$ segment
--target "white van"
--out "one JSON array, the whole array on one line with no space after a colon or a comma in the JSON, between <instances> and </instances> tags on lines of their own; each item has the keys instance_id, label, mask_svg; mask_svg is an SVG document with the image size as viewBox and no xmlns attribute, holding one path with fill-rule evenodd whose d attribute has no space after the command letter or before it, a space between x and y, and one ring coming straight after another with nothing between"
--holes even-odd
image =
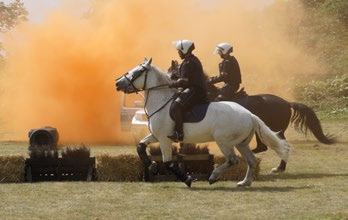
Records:
<instances>
[{"instance_id":1,"label":"white van","mask_svg":"<svg viewBox=\"0 0 348 220\"><path fill-rule=\"evenodd\" d=\"M122 93L121 100L121 109L120 113L121 131L130 131L136 143L137 143L144 137L149 134L148 125L148 120L146 115L144 111L144 96L142 93L134 94L126 94Z\"/></svg>"}]
</instances>

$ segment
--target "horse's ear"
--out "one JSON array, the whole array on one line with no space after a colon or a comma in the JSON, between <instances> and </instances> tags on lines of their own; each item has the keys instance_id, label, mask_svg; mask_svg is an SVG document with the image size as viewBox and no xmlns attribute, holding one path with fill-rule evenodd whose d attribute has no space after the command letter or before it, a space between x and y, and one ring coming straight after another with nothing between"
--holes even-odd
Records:
<instances>
[{"instance_id":1,"label":"horse's ear","mask_svg":"<svg viewBox=\"0 0 348 220\"><path fill-rule=\"evenodd\" d=\"M146 57L144 57L144 59L143 63L146 63L148 61Z\"/></svg>"},{"instance_id":2,"label":"horse's ear","mask_svg":"<svg viewBox=\"0 0 348 220\"><path fill-rule=\"evenodd\" d=\"M152 59L151 57L148 61L145 57L145 59L144 62L146 67L149 67L151 65Z\"/></svg>"},{"instance_id":3,"label":"horse's ear","mask_svg":"<svg viewBox=\"0 0 348 220\"><path fill-rule=\"evenodd\" d=\"M177 61L173 60L171 62L171 67L173 70L176 66L176 62Z\"/></svg>"}]
</instances>

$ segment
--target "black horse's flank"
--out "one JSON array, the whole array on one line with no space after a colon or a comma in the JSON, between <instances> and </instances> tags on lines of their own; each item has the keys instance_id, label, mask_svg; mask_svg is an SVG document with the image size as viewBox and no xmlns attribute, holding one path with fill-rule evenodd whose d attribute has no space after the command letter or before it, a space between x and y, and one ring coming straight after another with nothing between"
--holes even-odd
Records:
<instances>
[{"instance_id":1,"label":"black horse's flank","mask_svg":"<svg viewBox=\"0 0 348 220\"><path fill-rule=\"evenodd\" d=\"M336 142L335 138L329 137L324 134L319 120L314 111L308 106L304 104L295 102L289 102L277 96L269 94L260 94L258 95L254 95L248 96L246 107L247 109L264 121L267 126L274 131L279 132L279 137L286 139L284 134L290 123L292 124L297 131L307 135L308 129L317 138L319 142L326 144L332 144ZM218 93L218 88L211 84L207 84L208 94L210 102L216 100ZM256 134L257 147L252 151L256 153L262 152L267 150L267 146L261 142L260 138ZM177 73L178 65L176 61L172 61L172 64L168 71L174 78ZM286 162L282 160L277 168L276 172L281 172L286 170Z\"/></svg>"},{"instance_id":2,"label":"black horse's flank","mask_svg":"<svg viewBox=\"0 0 348 220\"><path fill-rule=\"evenodd\" d=\"M261 94L257 95L248 96L247 104L246 108L265 122L266 125L274 131L279 132L279 137L286 139L284 133L291 122L296 130L307 135L309 129L315 137L322 143L327 144L332 144L336 142L334 138L326 136L323 132L320 122L314 111L308 106L304 104L295 102L289 102L277 96L269 94ZM218 94L218 88L211 84L207 85L210 101L215 100ZM268 147L262 142L256 134L257 147L252 151L255 153L266 151ZM277 171L285 171L286 167L286 162L282 160L278 166Z\"/></svg>"}]
</instances>

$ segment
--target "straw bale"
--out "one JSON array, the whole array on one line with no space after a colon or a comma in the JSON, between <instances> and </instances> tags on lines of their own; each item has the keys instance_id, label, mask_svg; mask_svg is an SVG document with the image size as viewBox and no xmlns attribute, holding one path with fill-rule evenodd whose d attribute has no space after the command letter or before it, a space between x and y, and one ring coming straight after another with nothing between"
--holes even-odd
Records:
<instances>
[{"instance_id":1,"label":"straw bale","mask_svg":"<svg viewBox=\"0 0 348 220\"><path fill-rule=\"evenodd\" d=\"M232 166L223 172L219 178L219 180L231 180L240 181L244 179L247 169L247 164L245 160L240 156L238 156L240 161L239 164L235 165ZM214 156L215 166L216 167L224 163L225 161L225 157L220 155L216 155L218 156ZM253 176L255 180L257 179L260 171L260 165L261 159L257 157L256 158L257 160L256 169Z\"/></svg>"},{"instance_id":2,"label":"straw bale","mask_svg":"<svg viewBox=\"0 0 348 220\"><path fill-rule=\"evenodd\" d=\"M154 156L158 156L162 155L162 153L159 145L152 145L151 147L150 145L149 151L150 155ZM178 147L176 145L172 144L172 155L177 155L178 153Z\"/></svg>"},{"instance_id":3,"label":"straw bale","mask_svg":"<svg viewBox=\"0 0 348 220\"><path fill-rule=\"evenodd\" d=\"M182 144L180 145L179 154L195 155L196 154L209 154L209 152L208 145L198 146L200 145L194 144Z\"/></svg>"},{"instance_id":4,"label":"straw bale","mask_svg":"<svg viewBox=\"0 0 348 220\"><path fill-rule=\"evenodd\" d=\"M127 154L123 154L112 156L106 154L96 156L97 160L97 173L99 181L141 181L143 177L143 167L140 160L137 155Z\"/></svg>"},{"instance_id":5,"label":"straw bale","mask_svg":"<svg viewBox=\"0 0 348 220\"><path fill-rule=\"evenodd\" d=\"M24 157L19 155L8 155L6 156L0 156L0 183L9 183L24 182L24 175L25 170Z\"/></svg>"}]
</instances>

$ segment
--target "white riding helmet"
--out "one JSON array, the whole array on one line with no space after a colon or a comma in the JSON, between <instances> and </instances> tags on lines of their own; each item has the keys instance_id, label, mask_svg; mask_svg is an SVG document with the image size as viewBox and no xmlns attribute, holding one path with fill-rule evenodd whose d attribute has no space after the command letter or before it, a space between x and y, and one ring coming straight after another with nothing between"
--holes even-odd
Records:
<instances>
[{"instance_id":1,"label":"white riding helmet","mask_svg":"<svg viewBox=\"0 0 348 220\"><path fill-rule=\"evenodd\" d=\"M219 52L223 54L224 55L228 54L232 52L233 52L233 48L230 44L226 43L219 43L221 44L217 45L213 53L214 54L218 54Z\"/></svg>"},{"instance_id":2,"label":"white riding helmet","mask_svg":"<svg viewBox=\"0 0 348 220\"><path fill-rule=\"evenodd\" d=\"M192 52L195 48L194 42L193 42L189 40L181 40L177 41L174 41L173 44L175 45L176 49L181 51L184 55L188 53L188 52Z\"/></svg>"}]
</instances>

